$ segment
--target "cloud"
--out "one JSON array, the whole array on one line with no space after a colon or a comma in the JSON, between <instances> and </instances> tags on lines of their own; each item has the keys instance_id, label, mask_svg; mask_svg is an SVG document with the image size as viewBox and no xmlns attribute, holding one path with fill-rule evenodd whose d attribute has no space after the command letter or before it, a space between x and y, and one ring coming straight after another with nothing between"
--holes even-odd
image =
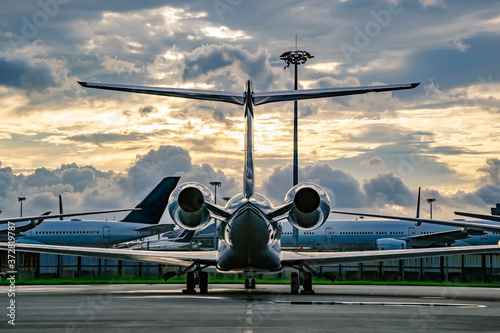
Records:
<instances>
[{"instance_id":1,"label":"cloud","mask_svg":"<svg viewBox=\"0 0 500 333\"><path fill-rule=\"evenodd\" d=\"M53 75L52 69L47 62L43 60L33 61L29 61L26 59L8 59L5 57L0 57L0 71L3 75L0 75L0 85L17 88L28 91L34 90L38 91L42 91L50 87L57 86L56 78Z\"/></svg>"},{"instance_id":2,"label":"cloud","mask_svg":"<svg viewBox=\"0 0 500 333\"><path fill-rule=\"evenodd\" d=\"M186 54L183 59L184 63L184 70L182 76L183 81L188 81L207 76L217 76L224 80L228 77L236 81L240 86L240 90L243 85L241 80L245 80L245 76L253 80L259 90L266 90L275 81L277 77L273 72L270 66L269 61L270 56L265 48L260 48L254 53L245 50L242 45L232 45L224 43L201 46Z\"/></svg>"},{"instance_id":3,"label":"cloud","mask_svg":"<svg viewBox=\"0 0 500 333\"><path fill-rule=\"evenodd\" d=\"M112 58L108 55L104 55L101 59L101 65L108 71L114 73L120 74L126 72L129 74L134 73L139 73L143 71L136 67L134 63L123 60L118 59L116 56Z\"/></svg>"},{"instance_id":4,"label":"cloud","mask_svg":"<svg viewBox=\"0 0 500 333\"><path fill-rule=\"evenodd\" d=\"M484 175L479 179L482 184L488 184L498 186L500 185L500 159L491 158L486 161L486 166L483 167L476 170Z\"/></svg>"},{"instance_id":5,"label":"cloud","mask_svg":"<svg viewBox=\"0 0 500 333\"><path fill-rule=\"evenodd\" d=\"M410 206L415 203L414 194L404 184L400 178L396 177L391 173L379 175L375 178L370 179L364 182L363 187L369 203L379 207L386 205L396 205L406 207Z\"/></svg>"},{"instance_id":6,"label":"cloud","mask_svg":"<svg viewBox=\"0 0 500 333\"><path fill-rule=\"evenodd\" d=\"M362 193L358 182L350 175L341 170L333 169L327 164L318 164L314 165L308 165L299 169L299 182L304 182L308 181L316 183L325 188L330 197L332 207L342 207L346 208L359 207L363 207L366 201L366 196ZM264 193L268 195L274 202L281 203L286 193L292 186L292 166L285 167L275 167L268 179L264 180Z\"/></svg>"}]
</instances>

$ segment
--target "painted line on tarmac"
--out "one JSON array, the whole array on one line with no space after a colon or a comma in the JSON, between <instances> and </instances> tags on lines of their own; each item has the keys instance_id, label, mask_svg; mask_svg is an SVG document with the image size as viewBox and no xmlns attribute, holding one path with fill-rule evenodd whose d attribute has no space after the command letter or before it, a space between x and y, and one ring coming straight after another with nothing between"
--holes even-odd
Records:
<instances>
[{"instance_id":1,"label":"painted line on tarmac","mask_svg":"<svg viewBox=\"0 0 500 333\"><path fill-rule=\"evenodd\" d=\"M276 301L274 302L279 304L302 305L329 305L352 306L379 306L414 307L448 307L471 308L483 308L487 307L486 305L476 304L470 304L448 303L420 303L390 302L348 302L326 301Z\"/></svg>"}]
</instances>

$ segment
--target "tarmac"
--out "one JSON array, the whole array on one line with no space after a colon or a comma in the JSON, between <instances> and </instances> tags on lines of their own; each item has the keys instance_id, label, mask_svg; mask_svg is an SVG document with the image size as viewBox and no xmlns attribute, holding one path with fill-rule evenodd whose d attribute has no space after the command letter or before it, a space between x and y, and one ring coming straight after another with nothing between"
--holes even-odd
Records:
<instances>
[{"instance_id":1,"label":"tarmac","mask_svg":"<svg viewBox=\"0 0 500 333\"><path fill-rule=\"evenodd\" d=\"M500 288L434 287L355 285L314 285L315 294L291 295L289 285L257 285L256 289L245 290L242 285L226 284L210 284L208 295L183 294L184 285L164 284L149 285L145 284L112 284L98 285L16 286L15 296L9 297L9 286L0 286L0 306L4 313L1 317L0 330L9 329L17 332L183 332L383 332L500 332ZM11 300L15 300L15 326L8 323L9 316Z\"/></svg>"}]
</instances>

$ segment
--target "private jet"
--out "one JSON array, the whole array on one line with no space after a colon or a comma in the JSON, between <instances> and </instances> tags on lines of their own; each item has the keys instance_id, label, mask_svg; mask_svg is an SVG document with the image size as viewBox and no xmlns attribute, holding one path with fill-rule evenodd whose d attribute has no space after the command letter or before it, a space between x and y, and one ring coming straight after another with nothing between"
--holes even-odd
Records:
<instances>
[{"instance_id":1,"label":"private jet","mask_svg":"<svg viewBox=\"0 0 500 333\"><path fill-rule=\"evenodd\" d=\"M465 254L500 252L500 246L477 246L444 248L349 252L302 252L282 251L281 246L282 227L281 220L286 219L299 230L313 230L321 226L327 219L330 213L330 200L325 190L317 184L305 182L293 186L286 195L283 204L275 207L269 199L255 191L254 146L254 107L261 105L277 102L341 96L412 89L420 83L358 87L266 92L253 92L251 81L247 81L243 93L172 88L78 82L84 87L90 88L230 103L243 106L245 127L244 136L243 191L230 199L224 207L214 204L213 195L205 185L194 182L183 183L172 192L167 208L172 219L180 227L190 230L202 229L213 219L220 221L217 232L218 240L218 249L214 251L165 252L159 251L138 251L123 249L107 249L27 244L19 244L15 249L20 251L62 254L150 262L186 267L187 285L186 292L195 292L196 283L203 294L208 292L208 273L203 269L214 266L219 272L226 273L238 272L246 274L245 287L250 288L255 287L254 273L279 273L287 266L295 269L291 276L291 293L298 293L301 283L305 292L312 292L312 276L317 274L313 266L329 265L356 262ZM8 250L8 243L1 243L0 248Z\"/></svg>"}]
</instances>

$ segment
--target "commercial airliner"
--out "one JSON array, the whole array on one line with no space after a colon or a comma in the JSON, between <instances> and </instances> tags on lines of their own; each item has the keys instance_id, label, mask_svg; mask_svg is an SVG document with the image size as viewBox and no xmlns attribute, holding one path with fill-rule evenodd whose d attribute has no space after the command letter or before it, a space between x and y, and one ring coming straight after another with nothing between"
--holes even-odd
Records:
<instances>
[{"instance_id":1,"label":"commercial airliner","mask_svg":"<svg viewBox=\"0 0 500 333\"><path fill-rule=\"evenodd\" d=\"M471 229L455 228L427 223L417 225L410 221L372 220L328 220L320 227L311 231L299 231L299 248L321 251L326 250L344 251L363 250L378 250L401 249L433 247L444 246L464 246L498 244L500 240L500 230L491 232ZM295 248L292 233L292 226L288 223L283 223L281 242L283 248Z\"/></svg>"},{"instance_id":2,"label":"commercial airliner","mask_svg":"<svg viewBox=\"0 0 500 333\"><path fill-rule=\"evenodd\" d=\"M158 224L165 210L170 195L179 181L179 177L166 177L148 194L144 200L121 221L63 220L46 220L36 225L30 224L31 228L20 229L16 228L17 234L15 238L15 243L86 246L105 247L120 243L166 232L171 229L173 225L163 224ZM48 216L52 218L66 215L65 214Z\"/></svg>"},{"instance_id":3,"label":"commercial airliner","mask_svg":"<svg viewBox=\"0 0 500 333\"><path fill-rule=\"evenodd\" d=\"M74 255L149 262L183 266L187 266L187 292L194 292L197 283L202 294L208 291L208 275L204 268L213 266L220 272L240 272L248 274L244 286L254 288L255 280L250 276L255 272L280 272L285 267L292 267L304 275L302 280L295 271L291 277L291 293L297 293L302 281L304 290L312 292L312 274L317 274L311 266L380 260L491 252L500 252L500 246L480 246L422 249L408 249L381 251L334 252L323 253L282 251L281 246L282 225L280 221L287 218L290 223L301 230L311 231L321 226L327 219L330 213L330 201L326 191L317 184L306 182L295 185L287 192L283 205L275 206L264 196L255 191L254 148L254 107L268 103L297 100L409 89L417 87L419 83L392 85L269 92L254 92L250 81L246 81L244 93L121 85L80 82L83 87L91 88L223 102L243 106L245 127L244 143L243 185L242 192L232 197L224 207L213 204L212 192L203 183L187 182L177 187L171 194L167 209L174 222L180 227L190 230L202 229L214 218L220 221L218 231L218 249L214 251L187 251L183 252L143 251L115 249L82 248L67 246L55 246L28 244L20 244L15 250ZM9 244L1 243L0 248L7 249Z\"/></svg>"}]
</instances>

